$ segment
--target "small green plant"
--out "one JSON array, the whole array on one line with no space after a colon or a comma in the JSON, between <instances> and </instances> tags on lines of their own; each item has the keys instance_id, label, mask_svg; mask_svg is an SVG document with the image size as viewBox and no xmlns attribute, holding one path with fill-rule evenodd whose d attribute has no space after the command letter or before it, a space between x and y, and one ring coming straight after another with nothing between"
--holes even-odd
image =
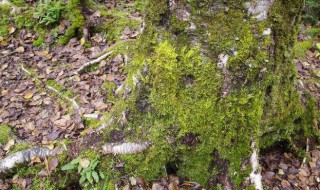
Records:
<instances>
[{"instance_id":1,"label":"small green plant","mask_svg":"<svg viewBox=\"0 0 320 190\"><path fill-rule=\"evenodd\" d=\"M58 20L59 22L60 15L62 8L62 6L60 2L59 2L49 0L41 1L40 1L36 9L36 11L34 14L34 18L39 19L39 24L43 24L47 26L56 23Z\"/></svg>"},{"instance_id":2,"label":"small green plant","mask_svg":"<svg viewBox=\"0 0 320 190\"><path fill-rule=\"evenodd\" d=\"M305 2L305 6L303 12L302 18L304 21L309 23L313 25L317 24L317 23L320 18L320 2L317 0L306 0Z\"/></svg>"},{"instance_id":3,"label":"small green plant","mask_svg":"<svg viewBox=\"0 0 320 190\"><path fill-rule=\"evenodd\" d=\"M44 38L43 37L39 37L37 40L33 41L32 45L35 46L41 46L43 44L44 40Z\"/></svg>"},{"instance_id":4,"label":"small green plant","mask_svg":"<svg viewBox=\"0 0 320 190\"><path fill-rule=\"evenodd\" d=\"M316 43L317 53L316 52L316 57L320 58L320 43Z\"/></svg>"},{"instance_id":5,"label":"small green plant","mask_svg":"<svg viewBox=\"0 0 320 190\"><path fill-rule=\"evenodd\" d=\"M80 156L78 157L62 167L61 170L65 170L63 171L69 170L73 170L77 167L77 171L80 175L79 183L82 185L86 188L88 188L93 185L99 183L100 180L106 178L105 174L102 172L98 172L97 173L96 168L100 161L99 162L99 158L101 157L97 156L91 161L87 158L82 158L82 156Z\"/></svg>"}]
</instances>

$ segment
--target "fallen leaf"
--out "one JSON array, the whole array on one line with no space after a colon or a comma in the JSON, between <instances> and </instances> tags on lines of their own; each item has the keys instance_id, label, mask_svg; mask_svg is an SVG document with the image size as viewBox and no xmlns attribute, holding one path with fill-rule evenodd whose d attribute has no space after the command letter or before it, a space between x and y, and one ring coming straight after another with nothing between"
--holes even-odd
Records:
<instances>
[{"instance_id":1,"label":"fallen leaf","mask_svg":"<svg viewBox=\"0 0 320 190\"><path fill-rule=\"evenodd\" d=\"M16 47L15 52L19 53L23 53L25 50L23 46L21 46L17 48Z\"/></svg>"},{"instance_id":2,"label":"fallen leaf","mask_svg":"<svg viewBox=\"0 0 320 190\"><path fill-rule=\"evenodd\" d=\"M1 93L1 95L5 95L10 91L6 89L7 90L2 90Z\"/></svg>"},{"instance_id":3,"label":"fallen leaf","mask_svg":"<svg viewBox=\"0 0 320 190\"><path fill-rule=\"evenodd\" d=\"M10 27L9 25L7 29L9 33L10 34L11 34L15 32L16 30L16 28L14 26L10 25Z\"/></svg>"},{"instance_id":4,"label":"fallen leaf","mask_svg":"<svg viewBox=\"0 0 320 190\"><path fill-rule=\"evenodd\" d=\"M34 93L32 91L28 91L30 92L27 92L24 96L25 99L29 99L33 97Z\"/></svg>"},{"instance_id":5,"label":"fallen leaf","mask_svg":"<svg viewBox=\"0 0 320 190\"><path fill-rule=\"evenodd\" d=\"M52 158L49 164L49 171L53 171L58 165L58 161L59 162L57 158L55 157L53 158Z\"/></svg>"},{"instance_id":6,"label":"fallen leaf","mask_svg":"<svg viewBox=\"0 0 320 190\"><path fill-rule=\"evenodd\" d=\"M98 10L94 12L93 15L95 17L101 17L101 12Z\"/></svg>"},{"instance_id":7,"label":"fallen leaf","mask_svg":"<svg viewBox=\"0 0 320 190\"><path fill-rule=\"evenodd\" d=\"M81 158L79 161L79 165L84 169L88 167L90 163L90 160L87 158Z\"/></svg>"},{"instance_id":8,"label":"fallen leaf","mask_svg":"<svg viewBox=\"0 0 320 190\"><path fill-rule=\"evenodd\" d=\"M33 122L30 122L26 124L26 128L31 131L33 131L35 128L35 124L34 126Z\"/></svg>"},{"instance_id":9,"label":"fallen leaf","mask_svg":"<svg viewBox=\"0 0 320 190\"><path fill-rule=\"evenodd\" d=\"M15 140L13 139L12 139L8 141L4 147L3 150L6 151L10 150L13 145L15 144Z\"/></svg>"},{"instance_id":10,"label":"fallen leaf","mask_svg":"<svg viewBox=\"0 0 320 190\"><path fill-rule=\"evenodd\" d=\"M84 45L85 43L86 42L84 37L83 36L80 40L80 45Z\"/></svg>"}]
</instances>

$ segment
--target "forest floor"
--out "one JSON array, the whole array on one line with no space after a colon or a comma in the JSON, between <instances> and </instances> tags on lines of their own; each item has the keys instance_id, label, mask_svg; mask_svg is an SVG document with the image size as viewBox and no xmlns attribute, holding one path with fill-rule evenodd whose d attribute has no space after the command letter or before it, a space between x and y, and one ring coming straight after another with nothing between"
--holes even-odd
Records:
<instances>
[{"instance_id":1,"label":"forest floor","mask_svg":"<svg viewBox=\"0 0 320 190\"><path fill-rule=\"evenodd\" d=\"M57 142L66 139L79 139L95 131L86 125L93 119L97 124L104 119L103 113L110 110L114 103L106 95L110 89L110 83L115 83L111 90L115 91L126 78L125 65L127 60L126 56L120 54L111 59L107 59L87 68L82 74L75 74L75 71L88 61L95 59L103 53L107 52L111 45L106 42L101 34L97 33L91 36L90 41L93 45L89 48L84 48L82 40L74 38L65 46L46 46L36 47L31 44L39 37L34 32L21 29L18 34L5 40L0 38L0 125L6 124L10 127L15 138L0 146L0 160L14 151L18 151L18 147L24 144L35 146L46 146L53 149ZM281 189L320 189L320 149L310 151L306 162L290 153L278 148L273 149L261 154L260 161L262 168L262 174L265 185L274 190ZM320 60L316 56L317 50L311 49L306 51L306 57L295 59L298 72L298 79L297 88L302 92L302 97L307 93L311 93L319 103L320 99ZM177 176L167 176L148 186L160 189L196 189L200 184L180 180ZM9 189L15 184L26 190L32 185L32 178L19 178L0 179L0 189ZM121 40L134 40L138 31L132 31L126 27L122 33ZM303 41L308 37L301 32L299 40ZM140 18L140 13L132 13L131 17ZM48 36L46 43L53 43ZM140 189L139 184L131 189ZM76 150L72 155L77 156ZM62 25L61 30L66 30ZM319 41L318 37L315 41Z\"/></svg>"}]
</instances>

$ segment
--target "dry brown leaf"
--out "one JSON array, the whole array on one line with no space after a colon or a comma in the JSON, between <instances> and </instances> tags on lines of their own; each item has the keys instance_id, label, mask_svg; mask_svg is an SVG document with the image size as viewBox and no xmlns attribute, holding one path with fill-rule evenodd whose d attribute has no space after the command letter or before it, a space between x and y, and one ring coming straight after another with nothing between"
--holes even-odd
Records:
<instances>
[{"instance_id":1,"label":"dry brown leaf","mask_svg":"<svg viewBox=\"0 0 320 190\"><path fill-rule=\"evenodd\" d=\"M26 124L26 128L31 131L33 131L35 128L35 124L34 126L33 122L30 122Z\"/></svg>"},{"instance_id":2,"label":"dry brown leaf","mask_svg":"<svg viewBox=\"0 0 320 190\"><path fill-rule=\"evenodd\" d=\"M10 150L13 145L14 147L15 141L16 140L12 139L8 141L4 147L3 150L6 151Z\"/></svg>"},{"instance_id":3,"label":"dry brown leaf","mask_svg":"<svg viewBox=\"0 0 320 190\"><path fill-rule=\"evenodd\" d=\"M9 25L7 29L9 33L10 34L11 34L15 32L16 30L16 28L14 26L10 25L10 27Z\"/></svg>"},{"instance_id":4,"label":"dry brown leaf","mask_svg":"<svg viewBox=\"0 0 320 190\"><path fill-rule=\"evenodd\" d=\"M23 46L21 46L17 48L16 47L15 52L19 53L23 53L25 50Z\"/></svg>"},{"instance_id":5,"label":"dry brown leaf","mask_svg":"<svg viewBox=\"0 0 320 190\"><path fill-rule=\"evenodd\" d=\"M79 161L79 165L84 169L88 167L90 163L90 160L87 158L81 158Z\"/></svg>"},{"instance_id":6,"label":"dry brown leaf","mask_svg":"<svg viewBox=\"0 0 320 190\"><path fill-rule=\"evenodd\" d=\"M5 95L10 91L6 89L1 91L1 95Z\"/></svg>"}]
</instances>

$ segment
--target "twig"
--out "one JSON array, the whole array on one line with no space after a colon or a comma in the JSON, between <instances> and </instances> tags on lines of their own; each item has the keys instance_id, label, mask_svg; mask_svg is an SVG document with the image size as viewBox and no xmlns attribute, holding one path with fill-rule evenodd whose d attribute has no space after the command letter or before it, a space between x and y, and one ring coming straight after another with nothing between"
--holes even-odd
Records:
<instances>
[{"instance_id":1,"label":"twig","mask_svg":"<svg viewBox=\"0 0 320 190\"><path fill-rule=\"evenodd\" d=\"M75 71L75 74L79 74L83 72L85 69L86 68L105 59L113 53L113 51L111 51L107 52L108 49L109 50L122 43L127 42L131 42L136 40L134 39L124 39L126 40L121 40L113 44L109 47L107 48L106 52L106 53L103 54L99 57L82 65L82 66Z\"/></svg>"},{"instance_id":2,"label":"twig","mask_svg":"<svg viewBox=\"0 0 320 190\"><path fill-rule=\"evenodd\" d=\"M66 96L61 93L56 89L49 85L46 85L46 88L51 91L57 94L62 97L68 101L72 103L72 104L75 109L79 109L79 105L76 103L75 98L72 99Z\"/></svg>"},{"instance_id":3,"label":"twig","mask_svg":"<svg viewBox=\"0 0 320 190\"><path fill-rule=\"evenodd\" d=\"M151 142L147 141L146 142L136 143L123 143L119 144L115 143L108 143L102 146L103 152L103 153L108 154L136 154L142 152L147 149L151 146Z\"/></svg>"},{"instance_id":4,"label":"twig","mask_svg":"<svg viewBox=\"0 0 320 190\"><path fill-rule=\"evenodd\" d=\"M88 62L82 65L80 68L76 70L76 73L79 74L83 72L86 68L92 65L101 61L106 58L113 53L113 51L109 51L111 52L108 52L104 54L96 59Z\"/></svg>"},{"instance_id":5,"label":"twig","mask_svg":"<svg viewBox=\"0 0 320 190\"><path fill-rule=\"evenodd\" d=\"M23 65L21 65L22 72L23 71L27 73L27 74L31 75L31 72L26 69L25 69Z\"/></svg>"}]
</instances>

